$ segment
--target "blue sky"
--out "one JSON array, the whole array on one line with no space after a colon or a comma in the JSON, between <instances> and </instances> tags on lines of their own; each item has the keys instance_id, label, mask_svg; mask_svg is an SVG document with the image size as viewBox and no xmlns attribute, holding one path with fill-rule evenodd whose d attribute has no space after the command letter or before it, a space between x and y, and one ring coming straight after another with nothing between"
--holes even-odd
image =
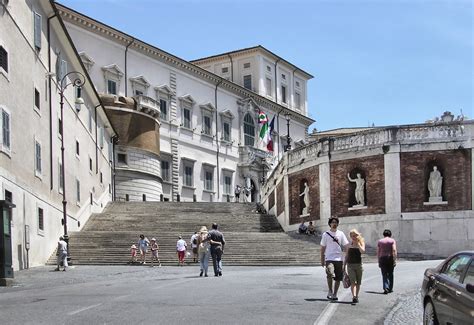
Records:
<instances>
[{"instance_id":1,"label":"blue sky","mask_svg":"<svg viewBox=\"0 0 474 325\"><path fill-rule=\"evenodd\" d=\"M470 118L474 118L473 99L473 5L471 0L297 0L293 1L247 0L234 1L222 0L61 0L60 3L186 60L190 60L257 45L261 45L316 77L308 82L309 116L317 121L309 129L325 130L343 127L376 126L422 123L437 116L448 110L457 115L463 113Z\"/></svg>"}]
</instances>

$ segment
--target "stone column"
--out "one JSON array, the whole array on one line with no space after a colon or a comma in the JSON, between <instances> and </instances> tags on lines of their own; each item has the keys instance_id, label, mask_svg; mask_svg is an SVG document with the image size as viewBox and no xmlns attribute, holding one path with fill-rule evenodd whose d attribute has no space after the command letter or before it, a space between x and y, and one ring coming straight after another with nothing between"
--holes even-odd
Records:
<instances>
[{"instance_id":1,"label":"stone column","mask_svg":"<svg viewBox=\"0 0 474 325\"><path fill-rule=\"evenodd\" d=\"M384 155L384 164L385 186L385 204L386 214L393 213L401 213L401 196L400 163L400 147L397 143L397 145L390 145L389 151Z\"/></svg>"},{"instance_id":2,"label":"stone column","mask_svg":"<svg viewBox=\"0 0 474 325\"><path fill-rule=\"evenodd\" d=\"M322 160L319 165L319 177L320 209L320 220L328 220L331 216L331 195L330 172L330 166L329 159L327 156L320 160Z\"/></svg>"}]
</instances>

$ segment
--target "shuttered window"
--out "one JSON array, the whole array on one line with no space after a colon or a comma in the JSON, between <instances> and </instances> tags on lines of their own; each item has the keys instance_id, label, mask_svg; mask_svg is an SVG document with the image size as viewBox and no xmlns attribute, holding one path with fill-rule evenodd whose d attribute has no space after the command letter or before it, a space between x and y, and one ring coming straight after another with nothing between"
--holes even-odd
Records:
<instances>
[{"instance_id":1,"label":"shuttered window","mask_svg":"<svg viewBox=\"0 0 474 325\"><path fill-rule=\"evenodd\" d=\"M35 48L39 51L41 48L41 41L42 19L41 15L35 12L34 15L34 42Z\"/></svg>"},{"instance_id":2,"label":"shuttered window","mask_svg":"<svg viewBox=\"0 0 474 325\"><path fill-rule=\"evenodd\" d=\"M0 68L1 68L6 72L8 73L8 53L1 45L0 48Z\"/></svg>"}]
</instances>

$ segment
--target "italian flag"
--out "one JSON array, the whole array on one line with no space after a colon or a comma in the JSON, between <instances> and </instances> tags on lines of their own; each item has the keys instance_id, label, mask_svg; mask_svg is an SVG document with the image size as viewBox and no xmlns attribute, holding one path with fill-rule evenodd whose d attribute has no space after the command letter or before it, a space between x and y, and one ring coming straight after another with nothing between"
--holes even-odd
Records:
<instances>
[{"instance_id":1,"label":"italian flag","mask_svg":"<svg viewBox=\"0 0 474 325\"><path fill-rule=\"evenodd\" d=\"M267 115L262 111L259 112L259 116L258 118L259 124L264 124L268 123Z\"/></svg>"},{"instance_id":2,"label":"italian flag","mask_svg":"<svg viewBox=\"0 0 474 325\"><path fill-rule=\"evenodd\" d=\"M273 143L272 136L271 136L274 126L274 121L275 117L274 116L272 120L269 125L268 122L268 118L266 121L262 126L260 132L259 136L264 146L266 146L267 150L271 152L273 152Z\"/></svg>"}]
</instances>

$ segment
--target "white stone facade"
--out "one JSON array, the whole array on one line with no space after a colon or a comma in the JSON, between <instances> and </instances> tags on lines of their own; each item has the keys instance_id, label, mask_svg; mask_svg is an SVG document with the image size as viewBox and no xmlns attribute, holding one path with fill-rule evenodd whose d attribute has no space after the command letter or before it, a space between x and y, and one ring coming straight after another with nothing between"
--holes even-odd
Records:
<instances>
[{"instance_id":1,"label":"white stone facade","mask_svg":"<svg viewBox=\"0 0 474 325\"><path fill-rule=\"evenodd\" d=\"M58 76L74 71L85 74L79 58L69 42L58 18L47 19L54 15L54 9L49 1L0 1L0 45L2 52L2 67L0 71L0 100L2 131L0 138L0 200L11 200L17 206L12 211L12 244L13 270L44 264L57 245L58 237L63 234L63 183L67 202L67 224L69 232L79 230L93 213L100 212L111 199L111 168L112 148L110 140L114 132L99 102L98 96L88 79L82 89L82 94L85 104L79 106L75 105L76 89L72 84L65 88L63 135L60 134L60 102ZM65 159L65 180L61 183L61 139L64 135ZM64 79L69 85L77 75L72 74Z\"/></svg>"},{"instance_id":2,"label":"white stone facade","mask_svg":"<svg viewBox=\"0 0 474 325\"><path fill-rule=\"evenodd\" d=\"M313 77L281 59L277 66L279 78L285 73L288 94L284 103L281 98L275 103L275 96L265 96L262 83L267 60L269 65L278 57L260 46L251 52L245 51L242 62L240 54L236 54L235 82L205 70L195 64L183 60L90 18L60 6L62 17L76 47L89 67L89 72L99 93L111 93L119 96L147 96L162 103L160 133L160 158L169 168L169 176L157 175L163 179L161 189L164 200L199 201L225 201L233 199L233 188L238 184L252 186L252 201L259 201L261 180L283 155L283 148L286 144L287 126L286 114L290 114L290 134L293 146L296 142L305 143L307 136L307 128L314 121L307 117L306 82ZM267 155L266 150L259 140L260 127L257 116L261 110L271 118L276 117L273 138L275 151L273 155ZM247 145L259 153L250 167L250 160L241 159ZM120 197L141 198L135 187L128 191L121 186ZM248 71L252 71L252 86L250 90L245 88L243 77ZM293 98L296 90L296 81L300 90L301 105L296 109ZM247 113L253 125L248 129L244 124ZM253 138L253 144L248 145L249 138ZM251 64L247 67L249 59Z\"/></svg>"}]
</instances>

